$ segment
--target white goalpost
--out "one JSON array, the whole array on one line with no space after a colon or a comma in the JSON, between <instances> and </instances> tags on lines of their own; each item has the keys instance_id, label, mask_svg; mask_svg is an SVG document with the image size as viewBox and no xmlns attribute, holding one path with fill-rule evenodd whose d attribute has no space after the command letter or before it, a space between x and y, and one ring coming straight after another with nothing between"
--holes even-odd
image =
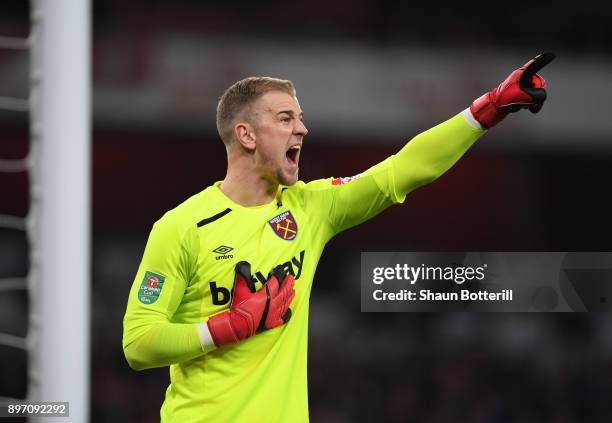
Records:
<instances>
[{"instance_id":1,"label":"white goalpost","mask_svg":"<svg viewBox=\"0 0 612 423\"><path fill-rule=\"evenodd\" d=\"M39 77L39 86L32 101L32 136L35 147L34 180L38 186L33 186L32 199L36 198L38 212L33 222L39 239L39 251L32 250L32 257L40 259L31 288L32 310L37 313L33 322L38 336L32 338L35 364L38 371L38 391L33 399L41 401L69 401L70 417L65 421L84 422L89 419L90 331L90 201L91 92L91 27L90 4L89 0L32 0L33 21L38 23L38 36L33 39L32 64L34 84Z\"/></svg>"},{"instance_id":2,"label":"white goalpost","mask_svg":"<svg viewBox=\"0 0 612 423\"><path fill-rule=\"evenodd\" d=\"M29 375L26 401L1 397L1 403L69 402L69 417L53 418L58 422L85 422L89 420L90 373L90 282L91 88L91 0L31 0L31 31L27 40L0 36L0 48L30 49L30 94L28 100L0 97L0 108L16 111L30 111L30 152L23 160L0 160L0 172L30 172L30 208L25 219L13 216L0 216L0 226L25 231L28 237L30 266L26 280L15 278L0 279L0 291L29 289L29 329L25 339L9 334L0 334L0 344L27 350ZM29 421L47 421L48 417L33 417Z\"/></svg>"}]
</instances>

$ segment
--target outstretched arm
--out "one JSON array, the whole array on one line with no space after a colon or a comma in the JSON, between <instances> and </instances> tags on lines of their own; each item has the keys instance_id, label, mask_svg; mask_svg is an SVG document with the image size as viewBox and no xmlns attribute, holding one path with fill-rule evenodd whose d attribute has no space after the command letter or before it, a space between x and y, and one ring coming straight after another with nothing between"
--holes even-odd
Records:
<instances>
[{"instance_id":1,"label":"outstretched arm","mask_svg":"<svg viewBox=\"0 0 612 423\"><path fill-rule=\"evenodd\" d=\"M408 193L421 186L430 183L452 167L477 139L484 134L485 130L475 128L468 123L461 113L454 117L414 137L397 153L359 175L351 178L337 178L314 182L307 185L313 188L313 196L321 195L329 197L324 203L329 205L329 209L321 211L330 224L329 237L361 223L373 217L393 204L402 203Z\"/></svg>"},{"instance_id":2,"label":"outstretched arm","mask_svg":"<svg viewBox=\"0 0 612 423\"><path fill-rule=\"evenodd\" d=\"M390 165L395 181L396 198L402 201L406 195L415 189L433 181L450 169L465 153L486 131L474 125L469 116L470 112L468 108L465 111L442 123L428 130L417 135L392 157ZM372 170L376 173L376 165Z\"/></svg>"},{"instance_id":3,"label":"outstretched arm","mask_svg":"<svg viewBox=\"0 0 612 423\"><path fill-rule=\"evenodd\" d=\"M417 188L435 180L453 166L485 131L498 123L510 113L526 108L535 113L540 110L546 98L546 81L536 72L555 58L553 53L544 53L531 60L522 67L516 70L497 87L474 101L470 108L448 120L418 135L408 142L399 152L354 178L336 179L315 182L309 185L316 195L326 195L330 197L330 208L322 212L331 225L330 236L343 230L356 225L374 216L392 204L403 202L407 194Z\"/></svg>"}]
</instances>

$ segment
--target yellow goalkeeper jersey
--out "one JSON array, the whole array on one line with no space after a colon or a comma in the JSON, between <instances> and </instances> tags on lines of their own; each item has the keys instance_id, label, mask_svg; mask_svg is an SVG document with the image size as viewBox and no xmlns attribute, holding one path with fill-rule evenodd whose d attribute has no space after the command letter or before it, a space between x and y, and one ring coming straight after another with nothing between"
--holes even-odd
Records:
<instances>
[{"instance_id":1,"label":"yellow goalkeeper jersey","mask_svg":"<svg viewBox=\"0 0 612 423\"><path fill-rule=\"evenodd\" d=\"M460 115L416 137L398 153L361 174L350 178L331 178L279 188L273 202L257 207L242 207L225 196L216 183L167 213L154 225L130 293L124 323L123 347L130 364L135 370L170 365L170 382L161 411L161 422L308 422L307 373L307 342L309 297L317 264L326 243L337 233L372 217L394 203L402 202L409 191L430 181L449 168L483 132L471 128ZM249 261L259 289L274 267L282 264L295 278L296 297L291 304L292 316L288 323L226 347L203 352L197 327L212 315L228 309L231 299L235 263Z\"/></svg>"}]
</instances>

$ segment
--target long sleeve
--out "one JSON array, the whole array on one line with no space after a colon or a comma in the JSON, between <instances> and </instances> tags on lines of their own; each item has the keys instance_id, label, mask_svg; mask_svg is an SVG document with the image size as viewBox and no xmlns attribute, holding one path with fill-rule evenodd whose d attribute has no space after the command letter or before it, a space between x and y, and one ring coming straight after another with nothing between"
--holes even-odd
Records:
<instances>
[{"instance_id":1,"label":"long sleeve","mask_svg":"<svg viewBox=\"0 0 612 423\"><path fill-rule=\"evenodd\" d=\"M150 234L144 254L130 292L124 320L123 347L126 358L131 367L137 370L165 366L196 357L204 353L200 340L197 323L189 324L172 322L172 317L180 304L191 276L194 260L194 249L197 245L194 234L188 230L183 231L171 218L166 217L155 224Z\"/></svg>"},{"instance_id":2,"label":"long sleeve","mask_svg":"<svg viewBox=\"0 0 612 423\"><path fill-rule=\"evenodd\" d=\"M459 114L450 119L416 136L399 151L396 155L392 156L392 170L395 187L396 198L403 199L410 192L419 187L432 182L452 167L485 131L477 129L467 123L463 115Z\"/></svg>"},{"instance_id":3,"label":"long sleeve","mask_svg":"<svg viewBox=\"0 0 612 423\"><path fill-rule=\"evenodd\" d=\"M475 128L468 123L461 113L452 118L416 136L405 145L399 152L356 176L351 178L334 178L314 181L306 185L305 189L310 191L312 198L322 205L316 212L320 213L321 220L329 223L329 236L361 223L373 217L391 205L403 202L407 194L417 188L433 181L451 168L485 131Z\"/></svg>"},{"instance_id":4,"label":"long sleeve","mask_svg":"<svg viewBox=\"0 0 612 423\"><path fill-rule=\"evenodd\" d=\"M197 324L182 324L163 322L159 322L150 325L141 335L132 342L124 347L124 353L131 368L138 370L166 366L191 359L203 354L203 350L200 341Z\"/></svg>"}]
</instances>

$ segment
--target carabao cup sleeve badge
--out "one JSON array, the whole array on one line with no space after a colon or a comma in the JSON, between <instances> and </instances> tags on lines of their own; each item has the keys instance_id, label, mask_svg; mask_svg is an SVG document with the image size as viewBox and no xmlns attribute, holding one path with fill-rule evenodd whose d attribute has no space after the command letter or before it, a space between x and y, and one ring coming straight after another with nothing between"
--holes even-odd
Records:
<instances>
[{"instance_id":1,"label":"carabao cup sleeve badge","mask_svg":"<svg viewBox=\"0 0 612 423\"><path fill-rule=\"evenodd\" d=\"M297 222L289 209L271 218L268 222L274 233L282 239L289 241L295 239L297 235L298 230Z\"/></svg>"},{"instance_id":2,"label":"carabao cup sleeve badge","mask_svg":"<svg viewBox=\"0 0 612 423\"><path fill-rule=\"evenodd\" d=\"M147 271L144 276L139 289L138 294L138 298L140 302L147 305L155 303L158 299L161 293L165 280L165 276L149 271Z\"/></svg>"}]
</instances>

